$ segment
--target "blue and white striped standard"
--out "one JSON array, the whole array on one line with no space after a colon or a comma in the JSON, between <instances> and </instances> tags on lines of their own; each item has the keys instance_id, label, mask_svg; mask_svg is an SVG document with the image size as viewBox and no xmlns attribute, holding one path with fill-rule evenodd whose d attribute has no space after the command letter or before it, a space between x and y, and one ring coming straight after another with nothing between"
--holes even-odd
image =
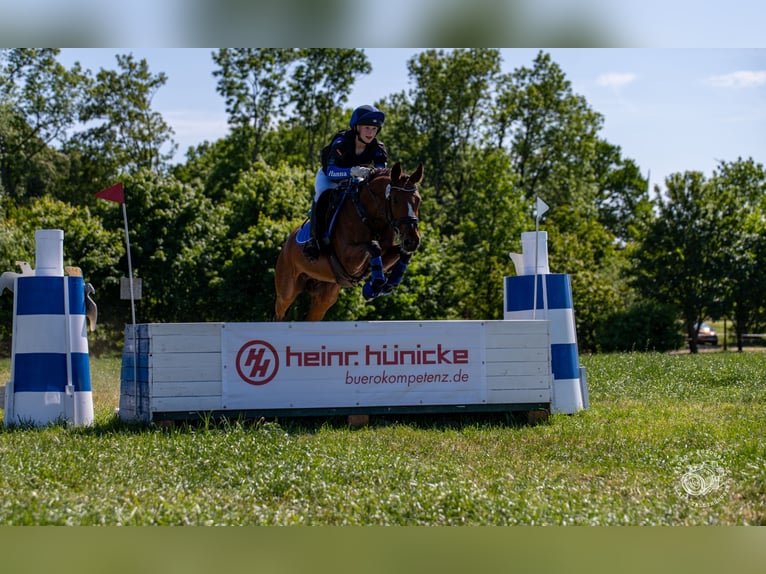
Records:
<instances>
[{"instance_id":1,"label":"blue and white striped standard","mask_svg":"<svg viewBox=\"0 0 766 574\"><path fill-rule=\"evenodd\" d=\"M550 324L551 348L551 368L553 373L552 412L573 413L584 408L571 286L569 274L538 274L537 279L537 311L533 313L535 297L534 288L535 275L519 275L505 278L504 289L504 299L505 303L504 320L527 320L531 319L548 320Z\"/></svg>"},{"instance_id":2,"label":"blue and white striped standard","mask_svg":"<svg viewBox=\"0 0 766 574\"><path fill-rule=\"evenodd\" d=\"M83 277L43 276L22 276L15 279L13 331L13 348L10 389L13 393L5 417L5 424L47 424L53 422L64 421L78 425L90 425L93 421L93 408L90 375Z\"/></svg>"}]
</instances>

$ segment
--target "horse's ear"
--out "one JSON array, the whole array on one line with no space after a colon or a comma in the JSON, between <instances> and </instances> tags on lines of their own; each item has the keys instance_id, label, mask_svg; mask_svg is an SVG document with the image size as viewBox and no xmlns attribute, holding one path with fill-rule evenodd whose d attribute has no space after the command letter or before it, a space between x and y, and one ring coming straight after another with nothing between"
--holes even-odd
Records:
<instances>
[{"instance_id":1,"label":"horse's ear","mask_svg":"<svg viewBox=\"0 0 766 574\"><path fill-rule=\"evenodd\" d=\"M416 169L414 173L410 176L410 180L413 184L417 184L421 182L423 178L424 173L424 167L422 161Z\"/></svg>"},{"instance_id":2,"label":"horse's ear","mask_svg":"<svg viewBox=\"0 0 766 574\"><path fill-rule=\"evenodd\" d=\"M399 180L402 174L401 166L401 162L396 162L392 169L391 174L391 180L392 182L397 181Z\"/></svg>"}]
</instances>

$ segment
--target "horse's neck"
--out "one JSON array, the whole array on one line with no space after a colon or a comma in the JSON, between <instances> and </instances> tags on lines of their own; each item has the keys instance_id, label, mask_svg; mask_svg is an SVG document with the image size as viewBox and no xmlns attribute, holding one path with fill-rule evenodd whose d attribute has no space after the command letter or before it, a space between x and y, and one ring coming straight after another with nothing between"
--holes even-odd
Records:
<instances>
[{"instance_id":1,"label":"horse's neck","mask_svg":"<svg viewBox=\"0 0 766 574\"><path fill-rule=\"evenodd\" d=\"M391 181L387 178L379 178L367 183L368 190L364 194L361 189L359 199L361 204L367 213L367 215L373 225L381 228L386 227L388 222L386 209L387 201L385 195L385 188Z\"/></svg>"}]
</instances>

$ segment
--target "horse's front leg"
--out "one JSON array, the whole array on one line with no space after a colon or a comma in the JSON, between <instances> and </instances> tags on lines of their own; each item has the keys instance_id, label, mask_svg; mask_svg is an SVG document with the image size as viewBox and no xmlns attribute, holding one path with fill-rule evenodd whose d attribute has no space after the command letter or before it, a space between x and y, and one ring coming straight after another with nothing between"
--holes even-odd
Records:
<instances>
[{"instance_id":1,"label":"horse's front leg","mask_svg":"<svg viewBox=\"0 0 766 574\"><path fill-rule=\"evenodd\" d=\"M382 257L382 250L378 241L370 241L367 245L367 249L370 255L370 267L371 277L363 287L363 295L366 300L370 300L380 295L386 283L386 279Z\"/></svg>"},{"instance_id":2,"label":"horse's front leg","mask_svg":"<svg viewBox=\"0 0 766 574\"><path fill-rule=\"evenodd\" d=\"M399 286L402 280L412 256L412 252L401 252L397 261L391 269L387 282L382 288L382 295L390 295L396 287Z\"/></svg>"}]
</instances>

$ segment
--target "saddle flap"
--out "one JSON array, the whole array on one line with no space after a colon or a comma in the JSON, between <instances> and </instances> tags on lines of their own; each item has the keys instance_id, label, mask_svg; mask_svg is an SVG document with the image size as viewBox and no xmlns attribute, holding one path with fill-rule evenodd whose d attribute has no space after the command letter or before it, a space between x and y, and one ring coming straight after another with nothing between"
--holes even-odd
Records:
<instances>
[{"instance_id":1,"label":"saddle flap","mask_svg":"<svg viewBox=\"0 0 766 574\"><path fill-rule=\"evenodd\" d=\"M296 235L296 242L300 245L307 243L310 238L310 222L306 220L301 226L298 231Z\"/></svg>"},{"instance_id":2,"label":"saddle flap","mask_svg":"<svg viewBox=\"0 0 766 574\"><path fill-rule=\"evenodd\" d=\"M319 216L318 223L320 230L322 234L329 237L332 232L341 208L349 192L354 189L342 186L338 188L328 190L320 200L320 204L316 207ZM301 225L296 236L296 241L299 245L303 245L309 241L311 236L310 229L310 222L308 220ZM326 230L324 229L326 220L330 222Z\"/></svg>"}]
</instances>

